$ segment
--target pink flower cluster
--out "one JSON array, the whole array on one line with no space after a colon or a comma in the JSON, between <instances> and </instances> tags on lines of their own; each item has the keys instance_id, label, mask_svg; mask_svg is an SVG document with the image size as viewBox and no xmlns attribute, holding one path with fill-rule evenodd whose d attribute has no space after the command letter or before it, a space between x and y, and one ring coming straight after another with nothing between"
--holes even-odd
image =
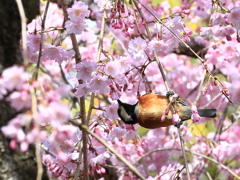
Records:
<instances>
[{"instance_id":1,"label":"pink flower cluster","mask_svg":"<svg viewBox=\"0 0 240 180\"><path fill-rule=\"evenodd\" d=\"M2 76L0 79L0 100L4 98L8 101L9 101L11 105L15 110L19 111L30 108L31 106L31 97L30 97L28 80L30 76L30 74L26 72L25 72L23 67L15 66L7 68L3 71Z\"/></svg>"},{"instance_id":2,"label":"pink flower cluster","mask_svg":"<svg viewBox=\"0 0 240 180\"><path fill-rule=\"evenodd\" d=\"M199 122L201 118L198 113L197 108L195 105L192 105L191 109L192 113L191 120L192 118L193 122Z\"/></svg>"},{"instance_id":3,"label":"pink flower cluster","mask_svg":"<svg viewBox=\"0 0 240 180\"><path fill-rule=\"evenodd\" d=\"M1 129L4 135L12 139L10 143L10 148L16 149L19 143L22 152L27 151L30 143L36 143L37 139L41 139L46 138L46 131L41 131L38 127L39 124L43 126L50 126L53 128L53 132L63 123L70 119L71 114L69 109L67 105L61 102L61 98L67 97L71 88L67 85L61 85L57 88L53 89L44 83L48 83L44 76L39 79L45 84L41 84L34 81L31 84L27 81L31 80L30 74L24 71L24 67L14 66L4 70L2 74L0 81L2 85L1 88L1 99L4 99L9 102L11 106L15 111L20 113L16 117L11 120L7 125L2 127ZM32 95L30 92L30 87L34 88L34 91L43 91L48 94L43 94L39 93L40 97L42 97L38 99L39 103L37 106L37 114L31 114L30 112L32 104Z\"/></svg>"},{"instance_id":4,"label":"pink flower cluster","mask_svg":"<svg viewBox=\"0 0 240 180\"><path fill-rule=\"evenodd\" d=\"M75 1L72 7L67 9L69 20L65 22L65 24L66 30L68 34L74 33L75 34L81 34L83 30L87 27L86 25L85 18L89 16L90 11L88 10L88 6L83 2L79 1Z\"/></svg>"},{"instance_id":5,"label":"pink flower cluster","mask_svg":"<svg viewBox=\"0 0 240 180\"><path fill-rule=\"evenodd\" d=\"M81 56L81 62L76 65L71 39L60 32L65 28L61 26L63 18L62 10L51 2L44 32L37 34L42 25L36 20L28 26L33 33L27 34L28 59L35 64L40 58L40 65L38 81L33 80L30 73L25 71L23 67L15 66L5 69L0 78L0 100L8 101L18 115L1 128L2 133L10 139L10 147L14 149L19 147L22 152L27 151L29 144L40 143L37 147L41 148L42 160L48 171L49 176L70 179L75 176L77 165L83 171L82 133L79 129L70 124L68 120L76 120L80 123L83 115L79 113L79 108L85 109L89 123L89 129L112 147L138 169L141 174L147 179L187 179L183 170L181 147L177 129L173 127L147 130L137 125L127 125L120 121L117 112L118 106L115 101L121 97L122 101L132 104L136 103L138 97L146 93L152 92L160 94L166 94L165 84L154 58L156 52L165 73L169 88L182 98L186 98L192 106L192 120L199 123L184 123L181 127L186 149L201 155L192 154L188 163L191 179L209 179L205 172L215 172L215 179L233 179L233 175L226 170L231 170L239 174L239 131L239 112L231 113L237 109L233 106L229 108L227 97L233 100L236 104L240 104L240 66L239 59L240 55L239 24L240 5L237 1L181 0L181 6L173 7L166 1L154 6L148 0L141 0L131 6L123 1L94 0L101 9L96 9L95 3L87 5L80 1L74 1L73 5L67 9L68 20L65 24L67 34L78 34L77 38ZM109 173L104 166L111 162L112 168L116 168L119 179L138 179L135 175L112 153L92 136L88 135L87 151L89 175ZM194 41L205 46L204 67L197 58L172 53L180 47L178 37L188 44L191 34L195 34ZM198 116L197 108L217 108L218 118L207 120ZM99 37L103 12L106 11L104 35L99 46ZM85 96L86 107L80 107L77 98ZM154 17L145 8L163 20L164 24L159 25ZM174 124L180 122L179 116L176 111L173 116ZM90 14L91 8L91 20L89 24L92 28L87 28L86 19ZM213 158L215 162L207 161L201 154ZM204 74L206 69L216 77L211 77ZM223 170L220 164L225 164L229 169ZM231 122L227 114L231 114L233 118ZM206 20L211 22L204 26ZM46 7L42 3L42 11ZM101 59L97 59L99 51ZM224 92L226 96L218 96ZM38 100L36 104L32 96ZM43 47L40 53L40 43ZM57 18L53 24L53 17ZM35 25L38 30L34 31ZM161 119L165 118L166 113Z\"/></svg>"},{"instance_id":6,"label":"pink flower cluster","mask_svg":"<svg viewBox=\"0 0 240 180\"><path fill-rule=\"evenodd\" d=\"M230 35L234 35L236 31L238 31L240 28L239 24L240 20L239 16L240 14L240 7L233 7L235 8L231 9L229 13L225 13L225 14L217 12L212 14L211 17L212 25L215 25L211 27L205 27L201 28L201 35L214 35L217 37L226 37L227 40L230 41L232 40L232 36ZM238 35L237 33L237 37L239 37Z\"/></svg>"},{"instance_id":7,"label":"pink flower cluster","mask_svg":"<svg viewBox=\"0 0 240 180\"><path fill-rule=\"evenodd\" d=\"M56 62L60 64L64 61L66 61L71 58L75 55L75 52L72 50L68 51L64 48L61 46L57 46L50 44L44 44L46 40L46 38L43 34L43 39L41 43L43 44L42 47L42 55L40 60L41 62L44 61L51 60ZM29 60L33 63L37 63L39 55L39 51L40 45L39 46L41 39L40 34L28 34L27 38L28 56Z\"/></svg>"}]
</instances>

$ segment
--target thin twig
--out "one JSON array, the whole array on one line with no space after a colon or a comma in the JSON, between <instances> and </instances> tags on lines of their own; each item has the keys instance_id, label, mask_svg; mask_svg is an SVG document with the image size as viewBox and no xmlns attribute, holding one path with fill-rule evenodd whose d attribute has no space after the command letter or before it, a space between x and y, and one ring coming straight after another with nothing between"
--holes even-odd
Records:
<instances>
[{"instance_id":1,"label":"thin twig","mask_svg":"<svg viewBox=\"0 0 240 180\"><path fill-rule=\"evenodd\" d=\"M213 180L212 179L209 173L207 171L206 174L209 180Z\"/></svg>"},{"instance_id":2,"label":"thin twig","mask_svg":"<svg viewBox=\"0 0 240 180\"><path fill-rule=\"evenodd\" d=\"M206 108L216 100L221 96L222 96L222 93L219 93L219 94L215 96L215 97L210 100L212 101L210 101L205 105L201 108L205 109Z\"/></svg>"},{"instance_id":3,"label":"thin twig","mask_svg":"<svg viewBox=\"0 0 240 180\"><path fill-rule=\"evenodd\" d=\"M90 102L88 110L87 119L86 120L86 124L89 125L90 117L91 119L91 114L93 109L94 103L95 94L96 93L92 92L90 98Z\"/></svg>"},{"instance_id":4,"label":"thin twig","mask_svg":"<svg viewBox=\"0 0 240 180\"><path fill-rule=\"evenodd\" d=\"M200 156L209 160L219 165L224 169L226 170L235 177L235 178L240 179L240 176L235 173L228 167L217 161L216 160L209 157L205 155L198 153L189 151L188 149L187 151L195 155Z\"/></svg>"},{"instance_id":5,"label":"thin twig","mask_svg":"<svg viewBox=\"0 0 240 180\"><path fill-rule=\"evenodd\" d=\"M222 168L226 170L235 177L235 178L240 179L240 176L235 173L228 167L214 159L202 154L190 151L191 150L185 150L188 152L194 155L202 157L207 159L216 164L221 166ZM134 164L138 163L140 161L144 158L150 155L155 152L161 151L165 151L174 150L181 151L181 149L177 148L158 148L156 149L155 149L145 154L141 157L136 160Z\"/></svg>"},{"instance_id":6,"label":"thin twig","mask_svg":"<svg viewBox=\"0 0 240 180\"><path fill-rule=\"evenodd\" d=\"M21 21L21 25L22 41L23 55L23 59L24 67L27 63L27 43L26 28L27 18L26 18L22 2L21 0L16 0L17 5L19 10Z\"/></svg>"},{"instance_id":7,"label":"thin twig","mask_svg":"<svg viewBox=\"0 0 240 180\"><path fill-rule=\"evenodd\" d=\"M106 23L105 22L106 12L104 11L102 15L102 19L101 28L99 41L98 48L97 57L96 62L99 62L100 61L101 53L103 49L103 41L105 26ZM93 92L92 91L90 99L90 103L89 107L86 121L86 125L90 124L89 123L92 111L92 108L94 104L95 93Z\"/></svg>"},{"instance_id":8,"label":"thin twig","mask_svg":"<svg viewBox=\"0 0 240 180\"><path fill-rule=\"evenodd\" d=\"M83 167L84 179L87 180L89 179L89 174L88 176L89 171L88 160L88 139L87 134L84 130L82 133L83 147ZM75 52L75 58L76 64L81 63L82 61L78 46L77 40L75 34L71 33L70 36L72 42L73 48ZM86 117L85 100L85 96L81 96L83 97L80 97L80 114L82 122L82 124L86 125ZM61 0L62 7L64 15L65 20L68 20L67 7L64 1L65 0ZM79 169L80 165L78 163L76 170L75 178L76 177L78 177L80 168ZM79 84L83 84L83 82L82 80L78 80ZM80 155L79 153L79 157L80 159Z\"/></svg>"},{"instance_id":9,"label":"thin twig","mask_svg":"<svg viewBox=\"0 0 240 180\"><path fill-rule=\"evenodd\" d=\"M98 47L97 58L97 62L98 62L100 61L101 53L103 49L103 40L105 28L105 24L106 24L105 22L106 12L105 9L102 15L102 19L101 26L100 35Z\"/></svg>"},{"instance_id":10,"label":"thin twig","mask_svg":"<svg viewBox=\"0 0 240 180\"><path fill-rule=\"evenodd\" d=\"M193 103L194 104L196 105L200 98L202 94L202 90L204 85L204 81L206 72L204 70L204 76L201 80L199 87L198 92L195 99Z\"/></svg>"},{"instance_id":11,"label":"thin twig","mask_svg":"<svg viewBox=\"0 0 240 180\"><path fill-rule=\"evenodd\" d=\"M187 49L188 49L200 60L206 71L206 73L212 77L212 79L221 85L221 87L224 87L220 80L212 74L210 70L208 69L207 64L206 64L204 59L203 59L188 45L177 35L168 27L166 26L162 20L161 20L150 11L145 5L140 2L138 3L141 3L142 7L144 7L157 21L171 32L180 42L184 44L184 47L185 45ZM234 104L229 97L226 92L227 91L222 90L222 94L226 97L231 104ZM136 4L136 0L133 0L135 4Z\"/></svg>"},{"instance_id":12,"label":"thin twig","mask_svg":"<svg viewBox=\"0 0 240 180\"><path fill-rule=\"evenodd\" d=\"M33 87L32 85L30 88L31 99L32 103L31 109L32 111L32 115L34 118L34 120L38 130L40 131L41 130L40 126L38 122L37 103L37 100L34 88ZM43 169L42 165L42 161L41 156L40 147L37 146L36 145L35 151L37 162L37 175L36 180L41 180L42 178ZM39 134L36 138L36 144L38 144L40 146L40 139Z\"/></svg>"},{"instance_id":13,"label":"thin twig","mask_svg":"<svg viewBox=\"0 0 240 180\"><path fill-rule=\"evenodd\" d=\"M204 64L205 61L188 45L179 37L168 27L165 25L163 21L153 14L145 5L141 3L141 7L142 6L154 17L157 21L171 32L179 41L185 45L187 49L189 49L200 61Z\"/></svg>"},{"instance_id":14,"label":"thin twig","mask_svg":"<svg viewBox=\"0 0 240 180\"><path fill-rule=\"evenodd\" d=\"M138 34L144 39L143 35L141 34L139 24L137 20L136 13L137 12L133 11L134 19L134 23L135 23ZM137 5L136 8L138 8L138 7ZM138 9L138 10L139 10L140 9Z\"/></svg>"},{"instance_id":15,"label":"thin twig","mask_svg":"<svg viewBox=\"0 0 240 180\"><path fill-rule=\"evenodd\" d=\"M27 63L27 39L26 28L27 18L26 18L22 2L21 0L16 0L16 1L19 11L21 19L21 27L22 39L23 57L23 61L25 67ZM35 118L36 124L38 126L38 130L40 130L40 127L38 123L37 117L37 100L34 89L31 85L30 87L30 91L32 104L31 108L33 117ZM40 148L36 146L35 151L37 162L37 175L36 180L41 180L42 178L43 169L42 164ZM36 139L36 144L40 144L40 138L38 135Z\"/></svg>"},{"instance_id":16,"label":"thin twig","mask_svg":"<svg viewBox=\"0 0 240 180\"><path fill-rule=\"evenodd\" d=\"M155 61L156 61L162 76L165 86L168 92L170 90L167 82L167 79L164 72L163 68L159 59L155 50L153 50L154 54ZM134 3L136 8L137 8L140 15L142 19L146 19L145 18L142 12L139 8L136 1L134 0L133 1ZM144 26L146 30L148 39L151 40L151 36L150 31L146 23L145 22Z\"/></svg>"},{"instance_id":17,"label":"thin twig","mask_svg":"<svg viewBox=\"0 0 240 180\"><path fill-rule=\"evenodd\" d=\"M147 179L129 162L120 154L112 147L105 141L100 137L91 131L90 131L88 127L84 125L77 122L78 121L69 120L69 122L70 122L74 125L79 127L82 131L86 132L92 136L97 140L103 145L111 152L129 168L137 177L143 180Z\"/></svg>"},{"instance_id":18,"label":"thin twig","mask_svg":"<svg viewBox=\"0 0 240 180\"><path fill-rule=\"evenodd\" d=\"M189 180L190 180L190 175L189 171L188 164L185 151L184 144L184 140L183 140L181 132L180 127L178 127L178 132L181 144L181 147L184 160L186 171L188 179ZM153 50L154 54L155 60L156 61L162 76L165 86L168 92L170 90L168 84L167 79L163 70L163 68L159 59L155 50ZM142 19L146 19L145 18L142 12L138 6L136 0L133 0L134 4L138 11ZM149 40L151 40L151 36L150 31L148 27L145 22L144 26L146 30L147 34ZM172 102L172 96L169 97L170 102ZM146 10L150 12L150 10L149 10L144 6ZM174 105L172 103L172 107L175 109ZM155 15L153 16L156 18L158 18ZM175 33L171 31L173 34ZM152 12L151 14L153 15Z\"/></svg>"},{"instance_id":19,"label":"thin twig","mask_svg":"<svg viewBox=\"0 0 240 180\"><path fill-rule=\"evenodd\" d=\"M124 52L128 52L122 40L119 38L117 36L112 30L111 28L107 27L107 31L111 32L110 33L110 35L114 36L114 37L118 42L121 46Z\"/></svg>"},{"instance_id":20,"label":"thin twig","mask_svg":"<svg viewBox=\"0 0 240 180\"><path fill-rule=\"evenodd\" d=\"M169 151L170 154L170 158L169 156L168 160L166 164L170 164L171 157L173 154L171 149L170 152ZM174 147L176 143L177 138L174 134L174 141L172 147L173 148ZM165 166L165 170L162 172L166 172L167 170L167 166Z\"/></svg>"},{"instance_id":21,"label":"thin twig","mask_svg":"<svg viewBox=\"0 0 240 180\"><path fill-rule=\"evenodd\" d=\"M38 73L41 59L42 55L43 38L43 36L45 27L45 23L48 9L49 8L50 0L48 0L46 6L44 13L42 22L41 27L40 39L39 52L37 64L35 78L37 81L38 77Z\"/></svg>"},{"instance_id":22,"label":"thin twig","mask_svg":"<svg viewBox=\"0 0 240 180\"><path fill-rule=\"evenodd\" d=\"M176 128L178 129L178 132L180 140L182 153L184 158L184 162L185 166L188 179L189 180L190 180L190 175L188 165L186 154L186 152L184 146L184 140L182 136L182 131L181 133L180 127Z\"/></svg>"}]
</instances>

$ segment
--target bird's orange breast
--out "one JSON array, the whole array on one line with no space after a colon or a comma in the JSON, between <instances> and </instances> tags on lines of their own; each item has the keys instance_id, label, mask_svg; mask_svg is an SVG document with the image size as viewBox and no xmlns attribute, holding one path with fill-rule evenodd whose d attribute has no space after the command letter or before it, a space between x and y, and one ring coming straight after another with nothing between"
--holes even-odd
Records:
<instances>
[{"instance_id":1,"label":"bird's orange breast","mask_svg":"<svg viewBox=\"0 0 240 180\"><path fill-rule=\"evenodd\" d=\"M142 126L146 128L153 128L166 127L172 125L173 125L172 120L172 115L173 113L172 106L170 106L169 112L164 121L162 122L161 123L161 118L164 113L165 115L165 112L168 106L169 102L170 102L168 98L164 96L155 94L147 94L139 98L139 100L137 109L138 119L138 123ZM184 110L184 108L179 104L177 104L176 106L180 119Z\"/></svg>"}]
</instances>

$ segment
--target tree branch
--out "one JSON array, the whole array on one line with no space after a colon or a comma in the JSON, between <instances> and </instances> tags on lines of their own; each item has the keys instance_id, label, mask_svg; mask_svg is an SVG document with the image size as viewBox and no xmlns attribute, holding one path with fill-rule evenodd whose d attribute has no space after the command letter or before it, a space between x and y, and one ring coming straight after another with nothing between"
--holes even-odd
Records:
<instances>
[{"instance_id":1,"label":"tree branch","mask_svg":"<svg viewBox=\"0 0 240 180\"><path fill-rule=\"evenodd\" d=\"M83 159L84 167L83 165L84 173L84 179L87 180L89 179L88 170L89 172L88 161L88 143L87 134L84 130L82 133L83 147ZM76 64L81 63L82 59L81 58L76 37L76 35L72 33L70 36L72 42L73 48L75 52L75 58ZM80 97L80 114L81 116L82 124L87 125L86 122L86 118L85 101L85 96L81 96L83 97ZM65 21L69 19L67 13L67 7L64 1L65 0L61 0L62 7L64 14ZM76 176L78 176L79 172L79 165L78 163L76 170ZM82 84L83 82L82 80L78 80L79 84Z\"/></svg>"},{"instance_id":2,"label":"tree branch","mask_svg":"<svg viewBox=\"0 0 240 180\"><path fill-rule=\"evenodd\" d=\"M119 159L125 164L126 164L127 167L139 178L143 180L147 179L134 167L134 166L125 159L122 155L118 153L115 149L108 145L108 143L104 141L104 140L94 133L88 129L88 127L82 124L81 124L78 122L72 120L68 121L70 122L74 125L78 127L83 131L86 132L92 136L97 140L103 145Z\"/></svg>"},{"instance_id":3,"label":"tree branch","mask_svg":"<svg viewBox=\"0 0 240 180\"><path fill-rule=\"evenodd\" d=\"M228 167L219 162L214 159L202 154L190 151L191 150L185 150L188 152L194 155L202 157L207 159L216 164L221 166L222 168L226 170L235 177L235 178L240 179L240 176L235 173ZM177 148L159 148L155 149L147 153L141 157L137 159L135 163L134 164L138 163L140 161L144 158L150 155L155 152L161 151L165 151L174 150L181 151L181 149Z\"/></svg>"}]
</instances>

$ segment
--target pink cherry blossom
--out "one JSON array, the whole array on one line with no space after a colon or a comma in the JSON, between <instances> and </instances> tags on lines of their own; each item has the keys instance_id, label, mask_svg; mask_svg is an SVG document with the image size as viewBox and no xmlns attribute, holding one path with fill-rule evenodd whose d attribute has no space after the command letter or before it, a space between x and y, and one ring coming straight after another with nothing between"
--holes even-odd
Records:
<instances>
[{"instance_id":1,"label":"pink cherry blossom","mask_svg":"<svg viewBox=\"0 0 240 180\"><path fill-rule=\"evenodd\" d=\"M70 85L62 84L61 83L56 91L59 95L60 94L61 97L67 97L69 94L71 89L72 89Z\"/></svg>"},{"instance_id":2,"label":"pink cherry blossom","mask_svg":"<svg viewBox=\"0 0 240 180\"><path fill-rule=\"evenodd\" d=\"M22 87L24 83L28 80L29 76L30 75L26 72L25 72L23 67L17 66L13 66L8 68L7 68L3 71L2 76L3 85L7 90L11 91L15 89L20 90L21 90Z\"/></svg>"},{"instance_id":3,"label":"pink cherry blossom","mask_svg":"<svg viewBox=\"0 0 240 180\"><path fill-rule=\"evenodd\" d=\"M68 34L74 33L75 34L81 34L83 31L87 26L85 22L85 17L88 17L90 12L87 5L84 4L86 3L79 1L75 1L72 7L67 9L70 20L66 21L65 24L66 30Z\"/></svg>"},{"instance_id":4,"label":"pink cherry blossom","mask_svg":"<svg viewBox=\"0 0 240 180\"><path fill-rule=\"evenodd\" d=\"M28 48L29 48L35 51L35 52L38 51L39 51L39 49L40 45L39 45L41 40L41 36L40 34L36 34L32 33L33 34L28 34L27 37L27 44ZM42 43L45 43L46 39L46 35L44 33L43 35L43 39Z\"/></svg>"},{"instance_id":5,"label":"pink cherry blossom","mask_svg":"<svg viewBox=\"0 0 240 180\"><path fill-rule=\"evenodd\" d=\"M184 30L184 34L188 36L192 35L193 33L193 32L190 28L186 27L184 27L183 30Z\"/></svg>"},{"instance_id":6,"label":"pink cherry blossom","mask_svg":"<svg viewBox=\"0 0 240 180\"><path fill-rule=\"evenodd\" d=\"M9 147L12 149L16 149L17 147L17 141L14 139L13 138L10 142Z\"/></svg>"},{"instance_id":7,"label":"pink cherry blossom","mask_svg":"<svg viewBox=\"0 0 240 180\"><path fill-rule=\"evenodd\" d=\"M80 63L76 65L77 77L77 78L82 80L85 81L90 81L92 77L92 75L97 69L97 64L89 61L84 60L86 61L83 61Z\"/></svg>"},{"instance_id":8,"label":"pink cherry blossom","mask_svg":"<svg viewBox=\"0 0 240 180\"><path fill-rule=\"evenodd\" d=\"M101 11L105 9L110 9L112 7L112 3L107 0L95 0L93 1L97 3L97 4L101 9Z\"/></svg>"},{"instance_id":9,"label":"pink cherry blossom","mask_svg":"<svg viewBox=\"0 0 240 180\"><path fill-rule=\"evenodd\" d=\"M194 122L199 122L201 118L198 113L192 113L191 118Z\"/></svg>"},{"instance_id":10,"label":"pink cherry blossom","mask_svg":"<svg viewBox=\"0 0 240 180\"><path fill-rule=\"evenodd\" d=\"M105 110L105 116L110 119L117 119L118 117L117 113L118 105L117 103L112 103L112 104L104 108Z\"/></svg>"},{"instance_id":11,"label":"pink cherry blossom","mask_svg":"<svg viewBox=\"0 0 240 180\"><path fill-rule=\"evenodd\" d=\"M111 84L109 85L110 87L110 93L109 93L112 100L116 100L120 98L121 94L117 87L116 88L116 84Z\"/></svg>"},{"instance_id":12,"label":"pink cherry blossom","mask_svg":"<svg viewBox=\"0 0 240 180\"><path fill-rule=\"evenodd\" d=\"M172 116L172 121L175 125L175 123L179 123L180 121L179 115L176 113L175 112Z\"/></svg>"},{"instance_id":13,"label":"pink cherry blossom","mask_svg":"<svg viewBox=\"0 0 240 180\"><path fill-rule=\"evenodd\" d=\"M61 62L65 61L74 55L74 52L72 51L68 52L61 46L56 46L48 44L44 46L43 55L42 54L42 59L46 61L47 60L53 60L59 63L63 63Z\"/></svg>"},{"instance_id":14,"label":"pink cherry blossom","mask_svg":"<svg viewBox=\"0 0 240 180\"><path fill-rule=\"evenodd\" d=\"M20 148L21 152L26 152L28 150L29 144L26 140L22 141L20 144Z\"/></svg>"},{"instance_id":15,"label":"pink cherry blossom","mask_svg":"<svg viewBox=\"0 0 240 180\"><path fill-rule=\"evenodd\" d=\"M74 94L78 97L81 97L86 95L90 92L92 91L92 90L89 84L80 84L77 86L77 90Z\"/></svg>"},{"instance_id":16,"label":"pink cherry blossom","mask_svg":"<svg viewBox=\"0 0 240 180\"><path fill-rule=\"evenodd\" d=\"M128 141L129 140L134 139L135 136L137 136L137 132L133 130L128 130L124 137L124 140Z\"/></svg>"},{"instance_id":17,"label":"pink cherry blossom","mask_svg":"<svg viewBox=\"0 0 240 180\"><path fill-rule=\"evenodd\" d=\"M73 22L68 20L68 21L65 22L65 24L66 30L68 34L74 33L75 34L81 34L83 31L87 26L85 22L80 22L82 21L78 22Z\"/></svg>"},{"instance_id":18,"label":"pink cherry blossom","mask_svg":"<svg viewBox=\"0 0 240 180\"><path fill-rule=\"evenodd\" d=\"M53 138L57 139L57 140L62 142L63 141L67 139L70 139L74 137L76 132L77 132L77 128L75 126L64 125L60 126L55 128L57 129L54 129L53 135L52 133Z\"/></svg>"},{"instance_id":19,"label":"pink cherry blossom","mask_svg":"<svg viewBox=\"0 0 240 180\"><path fill-rule=\"evenodd\" d=\"M83 2L79 1L75 1L71 8L68 8L67 10L70 20L74 22L81 21L82 21L86 18L84 17L88 17L90 12L88 9L88 6Z\"/></svg>"},{"instance_id":20,"label":"pink cherry blossom","mask_svg":"<svg viewBox=\"0 0 240 180\"><path fill-rule=\"evenodd\" d=\"M17 116L13 119L10 121L9 121L7 125L2 127L1 128L2 133L7 137L11 138L15 138L18 130L20 129L21 131L21 125L22 125L21 121L23 116L22 115L18 115L20 116Z\"/></svg>"},{"instance_id":21,"label":"pink cherry blossom","mask_svg":"<svg viewBox=\"0 0 240 180\"><path fill-rule=\"evenodd\" d=\"M95 164L104 164L106 159L110 157L110 154L107 152L105 152L99 155L94 158L91 159L91 161Z\"/></svg>"},{"instance_id":22,"label":"pink cherry blossom","mask_svg":"<svg viewBox=\"0 0 240 180\"><path fill-rule=\"evenodd\" d=\"M224 14L217 12L216 12L212 14L211 17L212 23L213 25L217 25L221 23L224 23L225 22L224 15Z\"/></svg>"},{"instance_id":23,"label":"pink cherry blossom","mask_svg":"<svg viewBox=\"0 0 240 180\"><path fill-rule=\"evenodd\" d=\"M120 67L118 68L123 72L124 72L128 70L130 66L129 59L131 57L127 56L121 56L118 61L120 63L118 63Z\"/></svg>"},{"instance_id":24,"label":"pink cherry blossom","mask_svg":"<svg viewBox=\"0 0 240 180\"><path fill-rule=\"evenodd\" d=\"M51 113L52 118L51 116L52 120L51 118L52 125L56 125L56 126L60 124L61 123L65 122L70 119L70 112L67 105L59 102L54 102L54 101L50 103L48 108L52 110L51 112L52 114Z\"/></svg>"},{"instance_id":25,"label":"pink cherry blossom","mask_svg":"<svg viewBox=\"0 0 240 180\"><path fill-rule=\"evenodd\" d=\"M35 144L38 138L41 142L36 144L36 148L40 148L42 161L47 169L49 178L74 179L77 166L80 172L84 171L82 131L69 123L69 119L79 119L80 124L82 115L78 109L85 110L89 130L99 136L136 167L145 179L172 179L176 178L187 179L185 170L181 161L182 153L174 148L182 149L178 134L178 130L173 126L154 129L143 129L139 124L133 125L127 125L121 121L117 114L118 104L114 101L120 98L124 102L132 104L136 103L138 98L147 93L166 94L165 83L155 60L153 49L159 58L170 89L174 90L176 95L192 104L192 122L200 121L197 107L216 108L218 115L213 121L210 117L206 123L203 117L200 123L184 123L181 127L182 134L186 147L192 151L209 156L220 163L210 162L200 156L193 155L188 160L190 179L213 179L211 171L213 167L218 170L214 172L214 179L230 179L234 178L228 170L239 174L238 162L239 156L239 140L238 136L240 132L238 107L233 105L229 109L229 104L225 95L237 105L240 101L240 72L239 59L240 55L239 16L240 1L228 0L215 1L207 0L183 0L173 7L166 1L154 4L147 0L137 1L137 7L129 6L128 2L119 0L115 1L95 0L96 6L92 2L85 3L81 1L67 2L67 13L55 3L50 2L43 32L41 31L43 14L35 19L28 25L27 46L27 57L31 63L24 64L24 68L17 66L5 69L0 78L0 99L9 103L12 109L20 113L0 129L4 136L9 139L9 147L26 152L31 144ZM108 169L103 167L106 163L116 169L119 179L137 179L133 172L111 152L88 133L87 153L89 173L93 177L104 176L108 174ZM197 58L174 53L182 50L178 47L181 43L176 36L191 46L196 42L204 47L204 52L199 47L195 49L203 59L203 63ZM38 72L38 79L35 79L36 65L40 54L42 55ZM81 107L76 99L85 95L85 107ZM181 122L176 111L173 115L173 123ZM209 81L203 87L204 97L201 93L202 83L204 78ZM42 52L39 52L41 36L43 34ZM80 59L73 58L78 47ZM31 96L37 99L36 103L31 107ZM41 12L45 12L46 3L41 3ZM151 13L160 18L164 24L158 23L156 19ZM158 121L162 121L166 118L168 110L164 114ZM74 35L78 44L73 46L72 40ZM213 74L205 77L206 69ZM227 168L223 170L220 164L224 164ZM22 41L20 40L20 48L22 51ZM144 8L149 8L151 14ZM215 99L221 93L225 94ZM194 34L194 41L190 38ZM90 99L95 101L92 105ZM81 172L80 177L85 178ZM105 28L101 27L104 22Z\"/></svg>"},{"instance_id":26,"label":"pink cherry blossom","mask_svg":"<svg viewBox=\"0 0 240 180\"><path fill-rule=\"evenodd\" d=\"M194 105L192 105L191 108L192 113L197 113L198 111L197 112L197 107Z\"/></svg>"},{"instance_id":27,"label":"pink cherry blossom","mask_svg":"<svg viewBox=\"0 0 240 180\"><path fill-rule=\"evenodd\" d=\"M234 29L231 25L227 25L227 26L216 27L216 29L214 29L214 33L216 36L220 36L225 37L228 35L230 35L234 34L235 30Z\"/></svg>"},{"instance_id":28,"label":"pink cherry blossom","mask_svg":"<svg viewBox=\"0 0 240 180\"><path fill-rule=\"evenodd\" d=\"M29 94L23 91L24 92L18 92L17 91L13 92L8 98L8 101L10 101L11 106L18 111L22 110L26 108L26 109L31 107L31 98Z\"/></svg>"},{"instance_id":29,"label":"pink cherry blossom","mask_svg":"<svg viewBox=\"0 0 240 180\"><path fill-rule=\"evenodd\" d=\"M105 76L95 76L90 83L90 86L92 90L93 88L94 92L99 93L103 93L101 94L107 93L111 90L110 89L108 85L109 82L107 77Z\"/></svg>"},{"instance_id":30,"label":"pink cherry blossom","mask_svg":"<svg viewBox=\"0 0 240 180\"><path fill-rule=\"evenodd\" d=\"M167 49L167 47L163 40L159 40L155 39L149 42L149 47L148 45L149 50L155 50L156 52L160 52L168 50Z\"/></svg>"},{"instance_id":31,"label":"pink cherry blossom","mask_svg":"<svg viewBox=\"0 0 240 180\"><path fill-rule=\"evenodd\" d=\"M114 142L115 138L120 138L124 135L126 134L126 129L123 129L119 127L114 127L116 128L113 128L109 134L109 137L112 142L113 140Z\"/></svg>"},{"instance_id":32,"label":"pink cherry blossom","mask_svg":"<svg viewBox=\"0 0 240 180\"><path fill-rule=\"evenodd\" d=\"M111 61L107 63L105 68L105 72L109 75L110 75L114 77L115 76L119 73L120 69L119 68L119 63L115 61Z\"/></svg>"},{"instance_id":33,"label":"pink cherry blossom","mask_svg":"<svg viewBox=\"0 0 240 180\"><path fill-rule=\"evenodd\" d=\"M179 16L177 16L173 18L168 18L168 22L166 24L167 27L176 34L179 35L179 34L183 29L183 22L181 17ZM172 34L169 30L165 28L165 29L164 33L165 32L167 37L172 36Z\"/></svg>"},{"instance_id":34,"label":"pink cherry blossom","mask_svg":"<svg viewBox=\"0 0 240 180\"><path fill-rule=\"evenodd\" d=\"M237 7L233 8L230 12L228 16L229 23L233 23L231 24L235 25L240 23L240 7Z\"/></svg>"},{"instance_id":35,"label":"pink cherry blossom","mask_svg":"<svg viewBox=\"0 0 240 180\"><path fill-rule=\"evenodd\" d=\"M56 127L70 119L70 112L67 105L56 101L52 101L46 106L38 106L39 114L38 120L41 125L45 125L50 123L52 126Z\"/></svg>"},{"instance_id":36,"label":"pink cherry blossom","mask_svg":"<svg viewBox=\"0 0 240 180\"><path fill-rule=\"evenodd\" d=\"M131 40L128 47L128 51L131 56L132 56L135 61L134 60L134 65L137 66L141 65L147 60L147 56L145 52L147 46L146 41L141 38L142 37L138 37L136 38Z\"/></svg>"},{"instance_id":37,"label":"pink cherry blossom","mask_svg":"<svg viewBox=\"0 0 240 180\"><path fill-rule=\"evenodd\" d=\"M211 27L202 27L200 30L200 34L201 36L208 35L214 34L213 33L213 28Z\"/></svg>"},{"instance_id":38,"label":"pink cherry blossom","mask_svg":"<svg viewBox=\"0 0 240 180\"><path fill-rule=\"evenodd\" d=\"M162 115L160 120L162 121L160 122L164 122L166 117L165 115Z\"/></svg>"},{"instance_id":39,"label":"pink cherry blossom","mask_svg":"<svg viewBox=\"0 0 240 180\"><path fill-rule=\"evenodd\" d=\"M194 1L196 5L197 6L194 6L190 9L192 9L192 13L193 12L198 16L205 18L207 18L210 14L211 13L212 1L206 0L198 0Z\"/></svg>"}]
</instances>

